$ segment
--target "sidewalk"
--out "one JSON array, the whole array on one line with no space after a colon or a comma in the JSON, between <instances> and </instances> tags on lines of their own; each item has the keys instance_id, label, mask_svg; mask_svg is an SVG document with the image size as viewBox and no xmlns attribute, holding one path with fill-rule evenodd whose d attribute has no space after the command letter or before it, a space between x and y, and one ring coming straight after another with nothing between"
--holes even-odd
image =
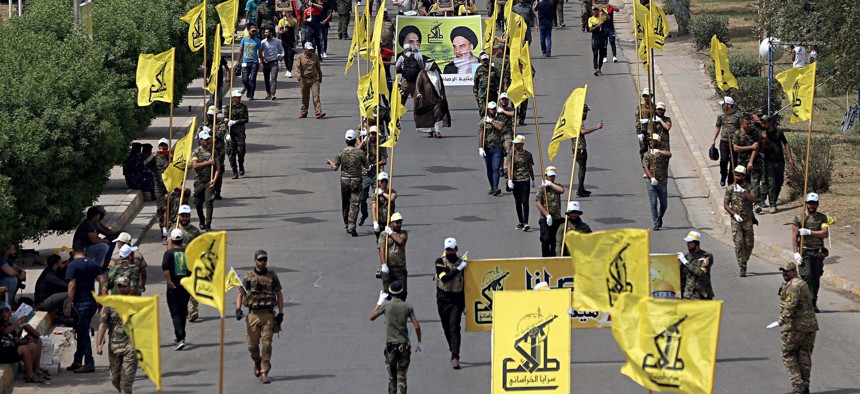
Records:
<instances>
[{"instance_id":1,"label":"sidewalk","mask_svg":"<svg viewBox=\"0 0 860 394\"><path fill-rule=\"evenodd\" d=\"M670 38L666 43L664 52L655 51L655 69L657 81L656 95L658 101L666 102L669 109L668 114L674 121L672 132L673 141L681 140L692 157L693 169L707 193L707 199L711 204L713 218L718 224L717 228L707 232L723 236L719 238L731 244L731 219L723 208L724 189L718 185L719 173L718 163L707 158L715 122L720 110L714 90L706 73L707 64L691 56L692 48L688 40L680 41ZM800 213L802 202L798 200L778 206L781 212L774 214L760 213L757 217L760 224L755 228L756 242L755 254L778 264L794 258L790 242L792 221ZM825 241L831 253L825 261L823 282L860 296L860 267L850 264L850 256L860 256L860 249L843 241L832 240ZM630 0L624 0L627 21L619 24L617 31L627 44L622 46L626 59L635 59L635 53L632 49L632 10ZM689 216L700 215L684 199ZM827 193L822 198L821 211L827 214ZM672 174L690 170L676 168L678 162L672 161ZM675 26L674 18L670 18L670 26ZM684 194L683 188L679 187L684 198L691 197Z\"/></svg>"}]
</instances>

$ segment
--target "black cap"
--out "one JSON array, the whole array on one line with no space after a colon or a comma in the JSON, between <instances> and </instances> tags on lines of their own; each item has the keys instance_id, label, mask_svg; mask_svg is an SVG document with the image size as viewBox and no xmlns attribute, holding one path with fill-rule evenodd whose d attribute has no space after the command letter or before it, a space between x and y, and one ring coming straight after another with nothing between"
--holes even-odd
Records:
<instances>
[{"instance_id":1,"label":"black cap","mask_svg":"<svg viewBox=\"0 0 860 394\"><path fill-rule=\"evenodd\" d=\"M401 293L403 291L403 287L401 283L400 282L395 280L395 281L391 282L388 289L389 294L393 295L397 295Z\"/></svg>"},{"instance_id":2,"label":"black cap","mask_svg":"<svg viewBox=\"0 0 860 394\"><path fill-rule=\"evenodd\" d=\"M255 252L255 259L258 260L267 259L268 257L267 252L263 250L259 250Z\"/></svg>"}]
</instances>

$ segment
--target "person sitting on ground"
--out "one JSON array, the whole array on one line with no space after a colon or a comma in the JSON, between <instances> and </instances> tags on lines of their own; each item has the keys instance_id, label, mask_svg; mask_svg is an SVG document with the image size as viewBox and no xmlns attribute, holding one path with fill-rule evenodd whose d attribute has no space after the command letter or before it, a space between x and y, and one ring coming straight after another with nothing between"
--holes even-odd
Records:
<instances>
[{"instance_id":1,"label":"person sitting on ground","mask_svg":"<svg viewBox=\"0 0 860 394\"><path fill-rule=\"evenodd\" d=\"M9 322L12 315L10 306L5 304L0 307L0 326L2 330L0 334L0 364L11 364L23 361L25 377L25 383L43 383L51 378L48 371L40 368L40 361L42 349L39 333L31 326L26 323L26 317L21 317L17 321ZM27 332L28 338L21 338L21 332Z\"/></svg>"},{"instance_id":2,"label":"person sitting on ground","mask_svg":"<svg viewBox=\"0 0 860 394\"><path fill-rule=\"evenodd\" d=\"M58 254L53 254L47 258L47 266L40 275L36 283L34 296L35 306L36 310L49 312L58 311L61 315L68 297L68 284L65 280L66 272L71 255L67 251L63 251Z\"/></svg>"}]
</instances>

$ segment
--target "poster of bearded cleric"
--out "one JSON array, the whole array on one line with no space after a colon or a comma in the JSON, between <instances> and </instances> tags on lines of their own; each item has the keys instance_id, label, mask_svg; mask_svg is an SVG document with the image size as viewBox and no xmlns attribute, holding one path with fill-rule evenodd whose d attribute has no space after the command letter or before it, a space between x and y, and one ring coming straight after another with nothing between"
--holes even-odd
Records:
<instances>
[{"instance_id":1,"label":"poster of bearded cleric","mask_svg":"<svg viewBox=\"0 0 860 394\"><path fill-rule=\"evenodd\" d=\"M482 25L480 16L447 17L398 16L396 24L396 52L399 56L408 45L413 52L419 52L425 58L432 58L442 71L443 82L446 86L467 85L472 86L474 72L480 64L479 57L482 50Z\"/></svg>"}]
</instances>

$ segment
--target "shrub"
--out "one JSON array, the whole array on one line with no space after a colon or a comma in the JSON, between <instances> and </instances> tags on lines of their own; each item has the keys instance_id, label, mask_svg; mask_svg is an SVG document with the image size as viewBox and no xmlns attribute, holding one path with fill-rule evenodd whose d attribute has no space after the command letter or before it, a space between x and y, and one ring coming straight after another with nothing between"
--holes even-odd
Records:
<instances>
[{"instance_id":1,"label":"shrub","mask_svg":"<svg viewBox=\"0 0 860 394\"><path fill-rule=\"evenodd\" d=\"M832 179L833 159L830 140L824 137L813 137L810 142L810 161L807 192L823 193L829 191ZM787 135L795 165L791 166L786 163L786 184L789 191L789 196L792 200L803 194L806 157L806 151L807 137L805 133L793 133Z\"/></svg>"},{"instance_id":2,"label":"shrub","mask_svg":"<svg viewBox=\"0 0 860 394\"><path fill-rule=\"evenodd\" d=\"M735 54L730 54L729 57L730 70L733 76L737 78L746 77L756 77L760 76L760 72L762 65L757 59L745 55ZM712 62L708 67L708 70L711 81L716 86L715 70Z\"/></svg>"},{"instance_id":3,"label":"shrub","mask_svg":"<svg viewBox=\"0 0 860 394\"><path fill-rule=\"evenodd\" d=\"M735 100L737 109L743 113L751 113L756 110L761 110L766 111L767 107L767 77L737 77L739 89L730 89L727 94ZM771 93L771 107L773 112L778 111L782 105L782 96L780 92L778 83L774 82ZM779 116L774 118L777 126L779 121Z\"/></svg>"},{"instance_id":4,"label":"shrub","mask_svg":"<svg viewBox=\"0 0 860 394\"><path fill-rule=\"evenodd\" d=\"M690 31L694 40L694 44L695 50L699 51L710 47L710 42L713 35L716 35L719 40L725 44L729 42L728 18L724 16L708 15L702 15L692 18L690 25Z\"/></svg>"}]
</instances>

